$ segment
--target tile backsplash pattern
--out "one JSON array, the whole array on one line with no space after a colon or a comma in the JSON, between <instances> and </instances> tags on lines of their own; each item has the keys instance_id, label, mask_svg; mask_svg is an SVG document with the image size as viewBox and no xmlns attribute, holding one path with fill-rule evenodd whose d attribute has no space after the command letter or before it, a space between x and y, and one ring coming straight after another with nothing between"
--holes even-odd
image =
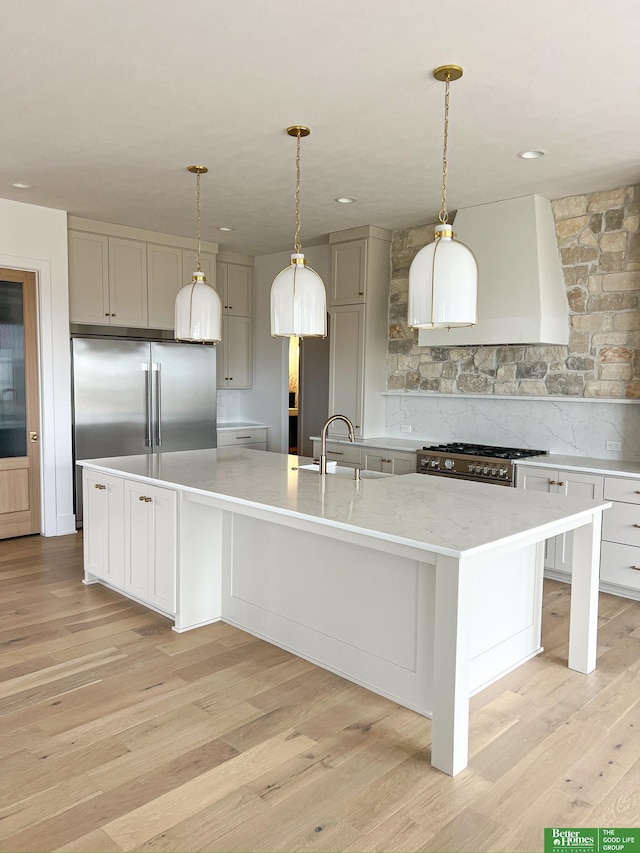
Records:
<instances>
[{"instance_id":1,"label":"tile backsplash pattern","mask_svg":"<svg viewBox=\"0 0 640 853\"><path fill-rule=\"evenodd\" d=\"M507 395L640 398L640 184L560 199L552 203L569 307L570 337L568 346L513 345L503 346L418 347L417 332L407 326L408 271L415 254L433 238L433 224L394 233L392 248L392 277L390 288L387 390Z\"/></svg>"}]
</instances>

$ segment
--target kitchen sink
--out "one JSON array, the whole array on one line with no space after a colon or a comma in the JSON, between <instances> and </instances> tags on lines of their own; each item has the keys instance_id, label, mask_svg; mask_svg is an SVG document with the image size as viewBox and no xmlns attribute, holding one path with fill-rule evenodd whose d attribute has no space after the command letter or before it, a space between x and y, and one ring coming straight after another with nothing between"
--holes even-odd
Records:
<instances>
[{"instance_id":1,"label":"kitchen sink","mask_svg":"<svg viewBox=\"0 0 640 853\"><path fill-rule=\"evenodd\" d=\"M347 466L340 466L335 463L327 462L327 474L340 476L345 478L354 479L355 473L355 469ZM360 479L377 479L392 476L393 475L375 471L360 469ZM298 466L298 470L306 470L314 472L319 475L319 464L306 464Z\"/></svg>"}]
</instances>

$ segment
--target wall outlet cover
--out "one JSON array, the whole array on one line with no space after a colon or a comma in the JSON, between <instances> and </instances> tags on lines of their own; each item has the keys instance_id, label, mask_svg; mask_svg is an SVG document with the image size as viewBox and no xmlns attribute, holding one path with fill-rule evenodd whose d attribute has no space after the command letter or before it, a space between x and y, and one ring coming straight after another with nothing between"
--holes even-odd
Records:
<instances>
[{"instance_id":1,"label":"wall outlet cover","mask_svg":"<svg viewBox=\"0 0 640 853\"><path fill-rule=\"evenodd\" d=\"M606 440L605 443L605 450L610 451L622 451L622 441Z\"/></svg>"},{"instance_id":2,"label":"wall outlet cover","mask_svg":"<svg viewBox=\"0 0 640 853\"><path fill-rule=\"evenodd\" d=\"M402 424L404 425L401 425L400 429L402 433L410 433L413 431L413 427L410 425Z\"/></svg>"}]
</instances>

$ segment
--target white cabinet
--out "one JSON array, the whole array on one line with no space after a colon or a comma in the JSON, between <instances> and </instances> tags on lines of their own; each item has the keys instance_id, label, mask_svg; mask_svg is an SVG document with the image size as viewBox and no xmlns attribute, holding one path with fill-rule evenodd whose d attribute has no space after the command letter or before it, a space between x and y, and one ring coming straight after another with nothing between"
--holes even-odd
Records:
<instances>
[{"instance_id":1,"label":"white cabinet","mask_svg":"<svg viewBox=\"0 0 640 853\"><path fill-rule=\"evenodd\" d=\"M73 323L108 324L110 320L109 289L109 257L108 236L68 231L70 318Z\"/></svg>"},{"instance_id":2,"label":"white cabinet","mask_svg":"<svg viewBox=\"0 0 640 853\"><path fill-rule=\"evenodd\" d=\"M176 609L177 529L177 497L175 491L134 481L124 480L124 592L157 610L167 614L174 614Z\"/></svg>"},{"instance_id":3,"label":"white cabinet","mask_svg":"<svg viewBox=\"0 0 640 853\"><path fill-rule=\"evenodd\" d=\"M331 262L332 273L331 278L331 291L329 297L329 301L332 306L338 305L351 304L357 302L365 302L367 287L367 243L366 238L333 244L331 248L332 253Z\"/></svg>"},{"instance_id":4,"label":"white cabinet","mask_svg":"<svg viewBox=\"0 0 640 853\"><path fill-rule=\"evenodd\" d=\"M147 304L147 267L146 244L139 241L109 237L109 323L115 325L129 327L148 327Z\"/></svg>"},{"instance_id":5,"label":"white cabinet","mask_svg":"<svg viewBox=\"0 0 640 853\"><path fill-rule=\"evenodd\" d=\"M227 428L218 430L217 441L218 447L233 446L238 446L250 449L264 450L268 449L268 427L258 427L244 426L231 429Z\"/></svg>"},{"instance_id":6,"label":"white cabinet","mask_svg":"<svg viewBox=\"0 0 640 853\"><path fill-rule=\"evenodd\" d=\"M173 330L175 322L175 302L178 291L185 282L182 278L183 268L183 253L181 249L162 245L147 244L148 317L148 325L152 328Z\"/></svg>"},{"instance_id":7,"label":"white cabinet","mask_svg":"<svg viewBox=\"0 0 640 853\"><path fill-rule=\"evenodd\" d=\"M94 223L70 216L72 227L68 230L70 323L109 325L124 327L173 330L175 321L175 299L180 288L191 281L196 265L196 252L183 247L193 242L179 237L174 238L148 231L103 223ZM216 254L210 251L201 253L201 267L209 285L216 287ZM242 286L242 277L235 272L231 276L232 287L241 294L235 301L242 311L244 305L252 302L252 290L247 294L247 285ZM237 269L251 271L251 267L234 264ZM76 229L95 228L98 233ZM209 248L218 246L208 243Z\"/></svg>"},{"instance_id":8,"label":"white cabinet","mask_svg":"<svg viewBox=\"0 0 640 853\"><path fill-rule=\"evenodd\" d=\"M373 450L364 448L364 469L390 474L401 475L415 473L417 464L416 453L397 451Z\"/></svg>"},{"instance_id":9,"label":"white cabinet","mask_svg":"<svg viewBox=\"0 0 640 853\"><path fill-rule=\"evenodd\" d=\"M332 265L329 304L330 373L329 380L329 413L343 414L351 418L357 437L384 435L386 410L385 401L381 394L386 388L387 368L388 306L391 232L371 225L330 234L332 250ZM346 435L346 426L339 421L332 424L332 435Z\"/></svg>"},{"instance_id":10,"label":"white cabinet","mask_svg":"<svg viewBox=\"0 0 640 853\"><path fill-rule=\"evenodd\" d=\"M217 388L251 388L253 383L253 271L251 267L219 261L216 265L216 287L221 297L223 309L222 340L217 349Z\"/></svg>"},{"instance_id":11,"label":"white cabinet","mask_svg":"<svg viewBox=\"0 0 640 853\"><path fill-rule=\"evenodd\" d=\"M564 469L553 469L541 467L517 466L517 486L526 490L580 497L595 500L603 500L603 479L601 475L576 472ZM547 540L545 544L545 566L549 575L565 581L569 577L571 570L573 533L567 533Z\"/></svg>"},{"instance_id":12,"label":"white cabinet","mask_svg":"<svg viewBox=\"0 0 640 853\"><path fill-rule=\"evenodd\" d=\"M355 468L362 468L362 446L348 443L326 441L326 450L327 460L334 461L340 466ZM320 457L321 441L313 440L313 455L316 459Z\"/></svg>"},{"instance_id":13,"label":"white cabinet","mask_svg":"<svg viewBox=\"0 0 640 853\"><path fill-rule=\"evenodd\" d=\"M640 600L640 479L606 476L604 482L604 499L612 501L612 508L606 511L603 516L600 577L605 586L606 591L616 591L617 587L623 587L623 594Z\"/></svg>"},{"instance_id":14,"label":"white cabinet","mask_svg":"<svg viewBox=\"0 0 640 853\"><path fill-rule=\"evenodd\" d=\"M84 519L83 544L85 571L85 581L89 582L97 578L119 589L124 589L124 502L123 479L85 469L83 475Z\"/></svg>"}]
</instances>

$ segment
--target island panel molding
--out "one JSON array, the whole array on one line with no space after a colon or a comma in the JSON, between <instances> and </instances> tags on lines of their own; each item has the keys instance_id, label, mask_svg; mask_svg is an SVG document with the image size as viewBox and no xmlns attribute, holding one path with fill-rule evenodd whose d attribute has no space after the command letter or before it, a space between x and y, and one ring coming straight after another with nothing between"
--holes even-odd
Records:
<instances>
[{"instance_id":1,"label":"island panel molding","mask_svg":"<svg viewBox=\"0 0 640 853\"><path fill-rule=\"evenodd\" d=\"M83 461L85 482L105 476L123 480L124 531L118 511L112 537L108 520L91 515L84 532L89 555L103 551L105 539L124 539L124 585L121 592L173 618L178 632L223 619L432 718L432 765L454 776L467 765L469 697L539 652L542 599L543 544L547 538L574 530L574 555L569 654L570 667L588 674L596 665L598 552L601 514L609 502L528 493L495 486L412 474L360 480L337 474L322 476L300 467L310 460L236 447ZM85 564L85 582L110 583L96 558ZM506 593L498 601L493 592L498 586Z\"/></svg>"}]
</instances>

